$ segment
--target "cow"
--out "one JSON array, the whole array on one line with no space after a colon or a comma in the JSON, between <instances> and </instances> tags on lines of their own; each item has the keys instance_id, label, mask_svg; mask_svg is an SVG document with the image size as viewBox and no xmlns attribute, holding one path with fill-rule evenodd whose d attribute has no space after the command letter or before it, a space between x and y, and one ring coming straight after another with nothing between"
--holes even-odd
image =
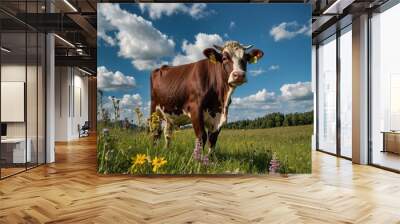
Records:
<instances>
[{"instance_id":1,"label":"cow","mask_svg":"<svg viewBox=\"0 0 400 224\"><path fill-rule=\"evenodd\" d=\"M160 114L160 119L164 120L163 130L159 127L153 134L153 141L157 141L164 131L165 147L168 148L172 136L174 121L175 117L183 114L188 116L191 120L196 139L193 155L194 159L208 163L208 157L215 147L222 126L227 122L228 108L231 102L231 97L237 87L247 82L246 72L248 63L255 63L264 55L263 51L256 49L246 52L253 45L245 46L236 41L226 41L223 46L212 45L215 47L204 49L203 53L206 58L189 64L174 66L163 65L159 68L152 71L150 83L151 89L151 116L155 113ZM202 156L204 147L208 140L209 146L208 152Z\"/></svg>"}]
</instances>

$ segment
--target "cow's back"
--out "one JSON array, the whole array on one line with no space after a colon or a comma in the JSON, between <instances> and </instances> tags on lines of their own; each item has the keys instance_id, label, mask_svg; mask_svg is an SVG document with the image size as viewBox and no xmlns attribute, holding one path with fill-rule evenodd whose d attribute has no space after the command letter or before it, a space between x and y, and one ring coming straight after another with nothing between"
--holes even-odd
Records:
<instances>
[{"instance_id":1,"label":"cow's back","mask_svg":"<svg viewBox=\"0 0 400 224\"><path fill-rule=\"evenodd\" d=\"M168 113L181 114L189 100L191 94L196 94L196 86L200 85L199 80L199 73L203 73L207 70L200 68L205 65L204 61L199 61L199 62L178 66L163 66L160 68L153 71L151 77L151 94L152 112L154 112L154 107L158 106ZM206 76L207 74L202 75Z\"/></svg>"}]
</instances>

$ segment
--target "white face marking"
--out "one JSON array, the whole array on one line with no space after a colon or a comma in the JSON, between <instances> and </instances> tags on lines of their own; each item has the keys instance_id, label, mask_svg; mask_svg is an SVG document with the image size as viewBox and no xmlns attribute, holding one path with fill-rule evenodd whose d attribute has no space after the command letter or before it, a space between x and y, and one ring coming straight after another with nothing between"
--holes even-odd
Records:
<instances>
[{"instance_id":1,"label":"white face marking","mask_svg":"<svg viewBox=\"0 0 400 224\"><path fill-rule=\"evenodd\" d=\"M237 47L234 49L227 49L223 51L226 52L231 56L231 59L233 63L233 69L229 76L228 81L228 83L233 84L235 80L234 81L233 73L236 72L246 73L240 65L240 60L242 60L245 54L245 50L241 48Z\"/></svg>"}]
</instances>

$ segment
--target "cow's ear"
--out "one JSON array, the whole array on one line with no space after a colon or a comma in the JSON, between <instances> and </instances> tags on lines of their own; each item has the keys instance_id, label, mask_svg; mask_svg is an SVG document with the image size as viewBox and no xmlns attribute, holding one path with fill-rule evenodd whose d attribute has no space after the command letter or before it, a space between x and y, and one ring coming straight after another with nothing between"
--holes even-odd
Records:
<instances>
[{"instance_id":1,"label":"cow's ear","mask_svg":"<svg viewBox=\"0 0 400 224\"><path fill-rule=\"evenodd\" d=\"M255 63L257 63L258 60L263 57L264 54L263 51L262 51L258 49L254 49L249 52L251 53L248 53L248 61L250 64Z\"/></svg>"},{"instance_id":2,"label":"cow's ear","mask_svg":"<svg viewBox=\"0 0 400 224\"><path fill-rule=\"evenodd\" d=\"M222 57L220 53L218 53L215 49L211 48L208 48L204 50L203 53L209 60L213 63L221 62L222 61Z\"/></svg>"}]
</instances>

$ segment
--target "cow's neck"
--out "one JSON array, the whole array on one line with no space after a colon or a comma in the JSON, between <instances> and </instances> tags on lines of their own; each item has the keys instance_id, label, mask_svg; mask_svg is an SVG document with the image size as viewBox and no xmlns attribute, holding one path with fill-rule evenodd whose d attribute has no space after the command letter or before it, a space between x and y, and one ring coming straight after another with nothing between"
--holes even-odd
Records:
<instances>
[{"instance_id":1,"label":"cow's neck","mask_svg":"<svg viewBox=\"0 0 400 224\"><path fill-rule=\"evenodd\" d=\"M235 89L235 87L233 87L229 86L227 90L224 98L223 107L222 113L223 113L227 114L230 100L231 100L231 96L232 96Z\"/></svg>"},{"instance_id":2,"label":"cow's neck","mask_svg":"<svg viewBox=\"0 0 400 224\"><path fill-rule=\"evenodd\" d=\"M226 91L224 95L224 99L222 104L222 108L220 120L217 129L219 130L222 126L222 125L226 123L228 118L228 111L229 105L231 98L232 95L235 89L235 87L230 87L232 86L228 85Z\"/></svg>"}]
</instances>

